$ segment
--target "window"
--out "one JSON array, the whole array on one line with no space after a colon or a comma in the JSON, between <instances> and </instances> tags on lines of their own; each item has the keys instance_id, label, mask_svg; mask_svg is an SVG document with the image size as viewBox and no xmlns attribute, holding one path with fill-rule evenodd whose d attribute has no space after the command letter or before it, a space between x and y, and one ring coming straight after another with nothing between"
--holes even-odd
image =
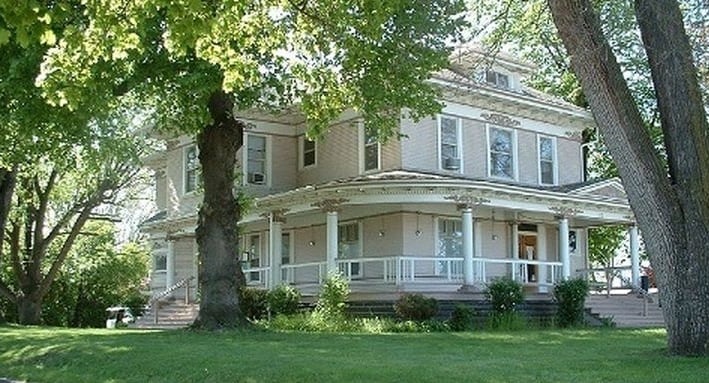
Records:
<instances>
[{"instance_id":1,"label":"window","mask_svg":"<svg viewBox=\"0 0 709 383\"><path fill-rule=\"evenodd\" d=\"M440 168L448 170L461 171L461 143L460 120L456 118L441 116L439 118L439 138Z\"/></svg>"},{"instance_id":2,"label":"window","mask_svg":"<svg viewBox=\"0 0 709 383\"><path fill-rule=\"evenodd\" d=\"M167 267L167 258L165 254L155 254L154 257L154 271L166 271Z\"/></svg>"},{"instance_id":3,"label":"window","mask_svg":"<svg viewBox=\"0 0 709 383\"><path fill-rule=\"evenodd\" d=\"M515 139L513 130L491 127L488 128L489 159L489 176L494 177L510 179L516 179L515 170L516 172L515 161Z\"/></svg>"},{"instance_id":4,"label":"window","mask_svg":"<svg viewBox=\"0 0 709 383\"><path fill-rule=\"evenodd\" d=\"M253 268L259 268L260 266L261 250L260 235L258 234L248 236L248 242L249 244L248 251L244 253L244 257L243 261L248 269ZM248 281L251 282L257 282L261 281L261 273L257 271L245 273Z\"/></svg>"},{"instance_id":5,"label":"window","mask_svg":"<svg viewBox=\"0 0 709 383\"><path fill-rule=\"evenodd\" d=\"M287 265L291 263L291 237L290 233L282 233L281 244L281 265ZM291 270L285 269L281 269L281 281L289 281L289 271Z\"/></svg>"},{"instance_id":6,"label":"window","mask_svg":"<svg viewBox=\"0 0 709 383\"><path fill-rule=\"evenodd\" d=\"M301 150L300 167L303 168L316 165L316 145L315 141L311 140L306 137L302 137L301 142Z\"/></svg>"},{"instance_id":7,"label":"window","mask_svg":"<svg viewBox=\"0 0 709 383\"><path fill-rule=\"evenodd\" d=\"M510 84L510 80L509 76L492 70L487 70L485 74L485 79L487 83L500 88L507 89L511 88Z\"/></svg>"},{"instance_id":8,"label":"window","mask_svg":"<svg viewBox=\"0 0 709 383\"><path fill-rule=\"evenodd\" d=\"M539 167L539 180L540 184L545 184L552 185L557 183L556 156L555 139L551 137L539 136L538 141Z\"/></svg>"},{"instance_id":9,"label":"window","mask_svg":"<svg viewBox=\"0 0 709 383\"><path fill-rule=\"evenodd\" d=\"M338 258L347 259L357 258L361 256L361 249L359 228L360 229L359 223L355 222L353 223L345 224L338 226ZM351 276L360 276L360 263L351 263ZM345 266L341 271L347 275L347 270Z\"/></svg>"},{"instance_id":10,"label":"window","mask_svg":"<svg viewBox=\"0 0 709 383\"><path fill-rule=\"evenodd\" d=\"M197 189L197 185L199 181L199 166L197 152L197 147L193 145L189 146L185 149L184 160L184 192L189 193L194 191Z\"/></svg>"},{"instance_id":11,"label":"window","mask_svg":"<svg viewBox=\"0 0 709 383\"><path fill-rule=\"evenodd\" d=\"M247 135L247 184L263 185L266 184L267 178L267 156L266 137L254 135Z\"/></svg>"},{"instance_id":12,"label":"window","mask_svg":"<svg viewBox=\"0 0 709 383\"><path fill-rule=\"evenodd\" d=\"M375 132L363 127L363 164L363 171L371 171L380 169L380 144L376 135Z\"/></svg>"},{"instance_id":13,"label":"window","mask_svg":"<svg viewBox=\"0 0 709 383\"><path fill-rule=\"evenodd\" d=\"M444 219L442 218L438 220L438 244L437 255L440 257L462 257L462 221L457 219ZM436 273L440 274L446 272L449 265L444 261L437 262Z\"/></svg>"}]
</instances>

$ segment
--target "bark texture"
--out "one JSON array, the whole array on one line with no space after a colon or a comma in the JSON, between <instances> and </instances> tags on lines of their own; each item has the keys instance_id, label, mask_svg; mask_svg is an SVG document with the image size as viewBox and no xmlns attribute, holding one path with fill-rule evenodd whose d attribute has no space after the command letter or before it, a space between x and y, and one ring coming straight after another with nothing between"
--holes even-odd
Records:
<instances>
[{"instance_id":1,"label":"bark texture","mask_svg":"<svg viewBox=\"0 0 709 383\"><path fill-rule=\"evenodd\" d=\"M630 203L643 234L650 259L656 271L668 333L668 346L671 353L678 355L706 355L709 336L709 282L709 271L709 183L709 134L689 45L678 6L675 0L636 0L636 12L651 66L669 161L669 174L654 150L651 140L614 55L602 31L599 18L589 0L548 0L557 29L571 58L572 67L578 76L604 139L619 169Z\"/></svg>"},{"instance_id":2,"label":"bark texture","mask_svg":"<svg viewBox=\"0 0 709 383\"><path fill-rule=\"evenodd\" d=\"M241 213L239 204L234 194L236 153L243 143L243 124L232 117L233 104L229 96L220 90L212 95L209 104L209 110L214 123L204 128L197 138L202 175L204 201L200 208L196 238L199 250L199 264L200 306L199 315L195 322L194 327L211 330L238 327L247 323L239 307L237 290L245 282L238 258L238 238L237 225Z\"/></svg>"}]
</instances>

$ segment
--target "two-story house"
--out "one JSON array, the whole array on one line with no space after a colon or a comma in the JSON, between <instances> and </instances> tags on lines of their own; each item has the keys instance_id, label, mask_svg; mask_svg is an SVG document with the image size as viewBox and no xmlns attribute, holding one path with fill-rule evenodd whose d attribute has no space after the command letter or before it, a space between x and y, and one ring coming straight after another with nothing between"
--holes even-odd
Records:
<instances>
[{"instance_id":1,"label":"two-story house","mask_svg":"<svg viewBox=\"0 0 709 383\"><path fill-rule=\"evenodd\" d=\"M530 290L545 292L560 278L568 278L587 266L587 228L610 224L628 224L635 262L633 278L637 281L637 230L620 181L584 182L582 131L594 127L593 116L586 110L525 87L522 80L535 68L505 55L498 55L492 65L479 65L483 53L470 48L453 56L450 69L435 74L431 81L442 89L444 107L440 114L416 122L402 118L400 126L401 139L380 143L366 132L358 115L351 113L342 116L320 140L307 140L304 119L297 113L278 114L243 113L238 116L248 123L239 157L242 184L254 203L240 223L242 264L249 283L270 287L286 282L312 292L330 271L340 271L351 280L352 290L366 292L479 290L494 277L508 276L522 282ZM146 165L155 170L156 202L160 212L142 226L154 243L152 288L159 291L182 279L197 275L195 228L200 200L197 149L191 137L167 139L166 150L146 159Z\"/></svg>"}]
</instances>

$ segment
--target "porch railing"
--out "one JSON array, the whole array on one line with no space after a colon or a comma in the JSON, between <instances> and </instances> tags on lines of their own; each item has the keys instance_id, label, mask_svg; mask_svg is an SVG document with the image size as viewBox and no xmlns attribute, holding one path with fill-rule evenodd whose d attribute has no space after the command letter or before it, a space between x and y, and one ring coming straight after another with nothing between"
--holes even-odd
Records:
<instances>
[{"instance_id":1,"label":"porch railing","mask_svg":"<svg viewBox=\"0 0 709 383\"><path fill-rule=\"evenodd\" d=\"M347 280L364 280L399 285L405 283L445 282L458 283L463 280L463 257L455 257L388 256L390 257L369 257L345 259L338 259L336 263L339 271ZM515 259L474 258L473 263L475 282L488 283L495 277L506 276L525 284L544 285L552 286L561 276L561 262ZM320 284L327 275L326 261L282 265L283 281L290 284ZM268 267L244 269L246 275L256 272L263 273L263 278L257 281L267 281L270 271Z\"/></svg>"}]
</instances>

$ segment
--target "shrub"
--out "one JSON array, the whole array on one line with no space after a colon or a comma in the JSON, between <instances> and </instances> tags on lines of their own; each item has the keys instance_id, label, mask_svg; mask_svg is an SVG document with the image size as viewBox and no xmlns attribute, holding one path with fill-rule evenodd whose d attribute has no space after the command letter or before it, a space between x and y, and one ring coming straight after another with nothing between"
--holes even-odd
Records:
<instances>
[{"instance_id":1,"label":"shrub","mask_svg":"<svg viewBox=\"0 0 709 383\"><path fill-rule=\"evenodd\" d=\"M242 287L239 291L239 305L241 310L245 317L252 320L256 320L264 318L267 314L268 300L267 301L268 291L266 290L248 287Z\"/></svg>"},{"instance_id":2,"label":"shrub","mask_svg":"<svg viewBox=\"0 0 709 383\"><path fill-rule=\"evenodd\" d=\"M272 314L274 315L279 314L295 314L298 310L298 306L301 299L301 295L299 291L290 285L282 284L277 287L268 293L267 298L268 304Z\"/></svg>"},{"instance_id":3,"label":"shrub","mask_svg":"<svg viewBox=\"0 0 709 383\"><path fill-rule=\"evenodd\" d=\"M564 327L579 325L584 323L584 311L585 299L589 292L589 283L584 279L579 278L560 281L554 287L553 294L554 300L558 303L557 318L557 322L559 326Z\"/></svg>"},{"instance_id":4,"label":"shrub","mask_svg":"<svg viewBox=\"0 0 709 383\"><path fill-rule=\"evenodd\" d=\"M489 315L487 322L487 328L493 330L521 330L526 328L527 326L525 319L516 311L508 311L506 312L494 312Z\"/></svg>"},{"instance_id":5,"label":"shrub","mask_svg":"<svg viewBox=\"0 0 709 383\"><path fill-rule=\"evenodd\" d=\"M335 322L344 320L345 316L346 302L350 293L348 282L339 274L332 274L324 281L314 313L322 317L323 320Z\"/></svg>"},{"instance_id":6,"label":"shrub","mask_svg":"<svg viewBox=\"0 0 709 383\"><path fill-rule=\"evenodd\" d=\"M463 304L459 304L455 306L448 324L451 330L456 331L468 331L473 329L474 325L474 312L472 308Z\"/></svg>"},{"instance_id":7,"label":"shrub","mask_svg":"<svg viewBox=\"0 0 709 383\"><path fill-rule=\"evenodd\" d=\"M518 305L524 301L523 287L520 283L507 277L495 279L495 280L488 284L484 294L487 300L490 302L495 313L504 313L515 312Z\"/></svg>"},{"instance_id":8,"label":"shrub","mask_svg":"<svg viewBox=\"0 0 709 383\"><path fill-rule=\"evenodd\" d=\"M437 314L438 308L438 304L436 299L423 296L422 294L404 294L394 303L394 310L400 318L404 320L423 321L431 319Z\"/></svg>"}]
</instances>

